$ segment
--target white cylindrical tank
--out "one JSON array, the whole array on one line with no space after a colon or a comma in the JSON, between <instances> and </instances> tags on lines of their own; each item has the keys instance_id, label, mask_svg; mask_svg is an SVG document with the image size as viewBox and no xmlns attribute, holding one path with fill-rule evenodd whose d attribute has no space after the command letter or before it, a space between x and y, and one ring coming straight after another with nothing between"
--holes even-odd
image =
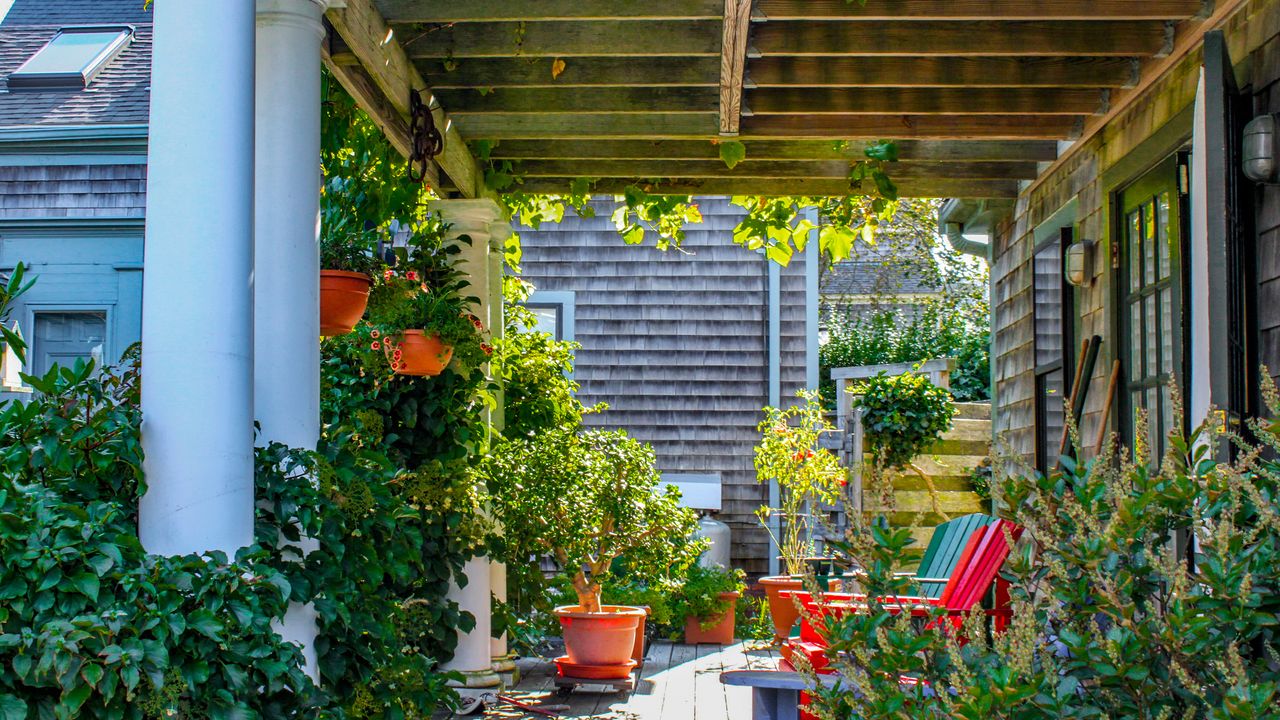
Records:
<instances>
[{"instance_id":1,"label":"white cylindrical tank","mask_svg":"<svg viewBox=\"0 0 1280 720\"><path fill-rule=\"evenodd\" d=\"M730 547L731 531L727 525L706 515L699 520L699 528L694 534L695 538L708 538L710 542L708 549L703 553L699 560L699 564L705 567L713 567L730 568Z\"/></svg>"}]
</instances>

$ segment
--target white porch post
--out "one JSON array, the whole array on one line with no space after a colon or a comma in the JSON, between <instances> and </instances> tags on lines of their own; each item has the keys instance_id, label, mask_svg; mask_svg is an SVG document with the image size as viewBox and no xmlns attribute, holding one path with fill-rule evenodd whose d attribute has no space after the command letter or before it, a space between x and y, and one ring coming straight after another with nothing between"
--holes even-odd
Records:
<instances>
[{"instance_id":1,"label":"white porch post","mask_svg":"<svg viewBox=\"0 0 1280 720\"><path fill-rule=\"evenodd\" d=\"M253 482L252 309L254 106L254 7L246 2L158 2L155 6L148 173L142 339L142 439L148 488L140 503L139 535L148 552L169 555L220 550L230 555L253 541L254 487Z\"/></svg>"},{"instance_id":2,"label":"white porch post","mask_svg":"<svg viewBox=\"0 0 1280 720\"><path fill-rule=\"evenodd\" d=\"M466 292L478 298L480 303L471 310L489 328L494 327L491 282L500 282L500 277L493 277L490 271L490 255L491 243L504 241L511 230L497 202L487 199L432 201L429 206L431 210L440 212L444 220L451 225L447 233L452 239L464 234L471 238L471 245L463 249L460 262L471 283ZM470 559L465 565L466 587L452 585L447 596L476 618L475 628L469 633L460 633L455 657L444 667L464 674L466 688L476 689L500 686L501 680L493 666L494 645L491 641L492 619L492 563L484 556Z\"/></svg>"},{"instance_id":3,"label":"white porch post","mask_svg":"<svg viewBox=\"0 0 1280 720\"><path fill-rule=\"evenodd\" d=\"M254 406L261 429L260 444L279 442L294 448L315 449L320 431L319 269L320 115L322 17L326 0L257 0L256 120L254 284ZM308 674L319 679L314 644L317 631L314 606L294 603L277 629L285 639L302 645Z\"/></svg>"}]
</instances>

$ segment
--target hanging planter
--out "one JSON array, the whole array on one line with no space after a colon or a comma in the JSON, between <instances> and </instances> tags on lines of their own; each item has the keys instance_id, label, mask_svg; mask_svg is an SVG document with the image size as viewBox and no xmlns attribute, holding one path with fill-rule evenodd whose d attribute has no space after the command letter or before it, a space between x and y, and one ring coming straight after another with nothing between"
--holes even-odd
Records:
<instances>
[{"instance_id":1,"label":"hanging planter","mask_svg":"<svg viewBox=\"0 0 1280 720\"><path fill-rule=\"evenodd\" d=\"M393 371L399 375L430 377L438 376L448 365L452 358L454 351L453 346L444 344L438 334L419 329L405 331L388 339L384 344L384 349Z\"/></svg>"},{"instance_id":2,"label":"hanging planter","mask_svg":"<svg viewBox=\"0 0 1280 720\"><path fill-rule=\"evenodd\" d=\"M339 270L320 270L320 334L327 337L347 334L351 332L364 314L368 301L372 280L368 274Z\"/></svg>"}]
</instances>

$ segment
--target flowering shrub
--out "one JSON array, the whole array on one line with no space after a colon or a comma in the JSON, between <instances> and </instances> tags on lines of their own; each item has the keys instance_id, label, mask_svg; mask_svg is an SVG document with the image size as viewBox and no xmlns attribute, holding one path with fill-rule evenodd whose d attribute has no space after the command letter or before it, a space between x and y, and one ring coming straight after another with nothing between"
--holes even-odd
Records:
<instances>
[{"instance_id":1,"label":"flowering shrub","mask_svg":"<svg viewBox=\"0 0 1280 720\"><path fill-rule=\"evenodd\" d=\"M1202 428L1190 436L1171 435L1170 450L1157 466L1139 446L1136 461L1126 452L1109 452L1087 464L1068 463L1048 476L1015 472L1002 484L1011 517L1027 529L1003 570L1012 583L1010 627L993 637L981 612L970 615L962 632L945 633L871 600L867 610L828 623L826 632L834 667L860 690L814 689L819 716L830 720L852 718L1274 718L1280 698L1280 468L1274 453L1280 446L1280 422L1252 422L1255 443ZM877 519L853 528L843 547L868 573L865 589L871 597L913 593L912 581L893 574L904 562L909 533ZM1238 459L1230 463L1216 462L1216 448L1227 441L1238 447ZM1274 418L1280 409L1273 386L1265 392Z\"/></svg>"},{"instance_id":2,"label":"flowering shrub","mask_svg":"<svg viewBox=\"0 0 1280 720\"><path fill-rule=\"evenodd\" d=\"M811 536L812 528L806 515L813 503L835 503L848 480L835 455L818 444L822 434L835 431L827 420L817 393L802 391L796 396L802 401L786 409L768 407L764 409L766 416L758 427L762 439L755 449L755 463L758 481L764 483L774 480L779 484L780 508L763 507L756 513L771 535L775 532L769 521L774 514L779 514L783 521L781 536L775 538L788 572L793 575L802 575L805 569L804 558L813 554Z\"/></svg>"}]
</instances>

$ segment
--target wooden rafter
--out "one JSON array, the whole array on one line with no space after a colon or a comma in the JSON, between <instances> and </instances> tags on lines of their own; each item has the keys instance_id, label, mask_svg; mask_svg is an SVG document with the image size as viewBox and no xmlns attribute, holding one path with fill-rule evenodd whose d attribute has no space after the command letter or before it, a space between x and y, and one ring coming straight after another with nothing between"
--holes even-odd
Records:
<instances>
[{"instance_id":1,"label":"wooden rafter","mask_svg":"<svg viewBox=\"0 0 1280 720\"><path fill-rule=\"evenodd\" d=\"M647 0L641 3L634 0L472 0L379 0L379 5L390 22L463 22L486 21L608 20L617 18L661 20L719 20L722 0Z\"/></svg>"},{"instance_id":2,"label":"wooden rafter","mask_svg":"<svg viewBox=\"0 0 1280 720\"><path fill-rule=\"evenodd\" d=\"M1139 62L1135 57L902 57L898 56L860 57L811 57L779 56L753 59L750 64L750 78L756 87L1124 87L1137 83Z\"/></svg>"},{"instance_id":3,"label":"wooden rafter","mask_svg":"<svg viewBox=\"0 0 1280 720\"><path fill-rule=\"evenodd\" d=\"M483 94L471 89L437 91L437 95L454 116L472 113L497 112L518 113L597 112L638 113L657 112L675 113L688 112L706 112L715 108L719 96L715 87L680 87L622 88L496 88Z\"/></svg>"},{"instance_id":4,"label":"wooden rafter","mask_svg":"<svg viewBox=\"0 0 1280 720\"><path fill-rule=\"evenodd\" d=\"M781 196L792 195L822 195L835 196L849 194L851 189L848 181L837 179L810 179L800 178L768 179L752 178L740 179L730 178L663 181L651 178L604 178L592 185L592 192L603 194L618 194L631 185L638 185L653 193L707 195L730 195L751 194ZM920 197L1014 198L1018 191L1018 180L929 179L895 181L903 197ZM533 193L565 193L575 177L553 178L528 178L521 186L522 191Z\"/></svg>"},{"instance_id":5,"label":"wooden rafter","mask_svg":"<svg viewBox=\"0 0 1280 720\"><path fill-rule=\"evenodd\" d=\"M808 138L924 138L960 140L982 138L992 139L1041 138L1066 139L1079 135L1080 117L1054 115L1020 115L1016 116L968 115L822 115L800 116L760 116L748 118L743 122L743 135L767 137Z\"/></svg>"},{"instance_id":6,"label":"wooden rafter","mask_svg":"<svg viewBox=\"0 0 1280 720\"><path fill-rule=\"evenodd\" d=\"M655 57L639 62L632 58L588 57L569 59L557 75L552 73L552 65L556 58L474 58L459 62L424 59L416 62L419 72L437 89L460 89L524 87L712 87L718 87L719 59L712 57L683 58L675 57Z\"/></svg>"},{"instance_id":7,"label":"wooden rafter","mask_svg":"<svg viewBox=\"0 0 1280 720\"><path fill-rule=\"evenodd\" d=\"M525 177L662 178L816 178L839 179L848 177L850 165L847 160L746 160L729 169L721 160L572 160L555 159L522 161L517 170ZM895 180L937 178L994 180L1023 179L1028 180L1036 177L1038 164L1034 162L955 162L901 161L893 164L892 175Z\"/></svg>"},{"instance_id":8,"label":"wooden rafter","mask_svg":"<svg viewBox=\"0 0 1280 720\"><path fill-rule=\"evenodd\" d=\"M753 31L753 44L763 55L828 56L894 55L905 56L1141 56L1158 54L1168 42L1164 22L1135 21L920 21L898 22L867 21L849 22L794 21L763 23Z\"/></svg>"},{"instance_id":9,"label":"wooden rafter","mask_svg":"<svg viewBox=\"0 0 1280 720\"><path fill-rule=\"evenodd\" d=\"M766 88L749 91L747 98L753 115L874 114L989 114L993 115L1046 114L1076 115L1101 113L1105 100L1101 91L1093 89L997 88L917 88L883 87L874 88Z\"/></svg>"},{"instance_id":10,"label":"wooden rafter","mask_svg":"<svg viewBox=\"0 0 1280 720\"><path fill-rule=\"evenodd\" d=\"M326 16L332 26L359 61L363 70L378 89L385 104L404 120L408 118L410 95L414 92L424 92L424 101L431 102L430 90L415 69L371 0L345 0L345 7L329 9ZM464 196L475 197L485 194L483 175L460 134L442 109L437 108L432 112L435 122L445 136L444 151L435 161ZM343 83L358 99L370 90ZM351 72L334 72L340 81L354 77ZM376 109L376 100L363 98L362 105Z\"/></svg>"},{"instance_id":11,"label":"wooden rafter","mask_svg":"<svg viewBox=\"0 0 1280 720\"><path fill-rule=\"evenodd\" d=\"M757 0L757 11L763 18L773 20L804 19L818 20L933 19L966 20L1012 20L1181 19L1200 12L1203 0L950 0L944 3L933 0L895 0L888 2L851 3L846 0Z\"/></svg>"},{"instance_id":12,"label":"wooden rafter","mask_svg":"<svg viewBox=\"0 0 1280 720\"><path fill-rule=\"evenodd\" d=\"M537 58L669 56L673 57L720 56L721 27L719 21L707 20L675 21L606 20L589 22L483 22L436 25L403 24L395 26L409 55L414 58L461 59L490 57Z\"/></svg>"},{"instance_id":13,"label":"wooden rafter","mask_svg":"<svg viewBox=\"0 0 1280 720\"><path fill-rule=\"evenodd\" d=\"M733 136L738 134L741 119L745 68L752 4L752 0L724 0L723 33L720 70L719 129L721 135Z\"/></svg>"},{"instance_id":14,"label":"wooden rafter","mask_svg":"<svg viewBox=\"0 0 1280 720\"><path fill-rule=\"evenodd\" d=\"M697 140L603 140L587 143L570 140L513 140L502 141L492 151L493 157L507 159L561 159L598 160L621 159L714 160L720 163L718 147L705 139ZM998 162L1002 161L1051 162L1057 158L1057 142L1040 140L992 141L974 140L958 141L902 140L897 143L901 161L952 162ZM863 158L867 142L854 141L838 144L825 140L772 140L744 139L748 160L842 160L847 168L848 161Z\"/></svg>"}]
</instances>

